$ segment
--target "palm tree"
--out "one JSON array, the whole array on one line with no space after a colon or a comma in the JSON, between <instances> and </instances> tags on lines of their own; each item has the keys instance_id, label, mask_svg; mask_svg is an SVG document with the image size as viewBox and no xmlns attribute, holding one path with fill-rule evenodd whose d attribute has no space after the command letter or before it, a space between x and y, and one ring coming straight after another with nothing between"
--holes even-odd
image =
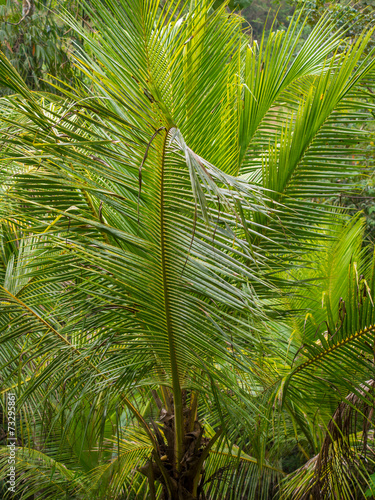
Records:
<instances>
[{"instance_id":1,"label":"palm tree","mask_svg":"<svg viewBox=\"0 0 375 500\"><path fill-rule=\"evenodd\" d=\"M365 159L369 134L359 127L370 117L365 92L374 72L372 56L364 54L373 31L367 30L352 44L345 42L345 29L326 16L320 20L304 42L304 20L297 14L286 32L271 33L268 39L250 40L239 16L227 12L224 4L215 10L207 0L185 3L142 0L111 2L93 0L84 5L93 25L84 30L67 12L64 18L86 43L76 62L87 79L75 88L56 82L64 96L30 92L5 57L0 55L0 78L15 94L1 100L3 142L1 207L2 223L1 327L2 393L18 392L18 490L26 498L163 498L167 499L268 498L284 476L282 453L299 443L306 460L319 450L336 409L352 393L369 408L373 313L370 260L359 252L360 223L324 202L346 189L344 181L357 174ZM320 458L310 478L298 477L307 494L328 478ZM326 282L331 272L338 285L316 301L316 288ZM333 250L337 263L316 269L316 260ZM366 469L358 465L355 486L364 489ZM3 448L0 465L6 472L8 452ZM362 278L353 266L361 254ZM315 300L306 301L306 289Z\"/></svg>"}]
</instances>

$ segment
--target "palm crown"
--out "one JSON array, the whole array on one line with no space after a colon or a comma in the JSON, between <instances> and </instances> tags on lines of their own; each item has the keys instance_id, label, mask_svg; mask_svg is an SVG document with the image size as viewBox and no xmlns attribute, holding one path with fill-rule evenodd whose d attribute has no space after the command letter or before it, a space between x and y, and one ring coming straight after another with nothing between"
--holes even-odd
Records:
<instances>
[{"instance_id":1,"label":"palm crown","mask_svg":"<svg viewBox=\"0 0 375 500\"><path fill-rule=\"evenodd\" d=\"M338 442L350 443L357 469L368 472L355 453L363 444L370 449L368 425L354 445L351 431L331 437L337 403L369 410L373 351L372 261L361 248L363 223L320 201L346 189L340 181L358 174L365 157L360 145L370 138L361 127L373 105L366 103L366 86L373 74L373 58L364 52L373 31L369 30L350 45L345 40L345 26L339 29L329 17L321 19L306 40L302 42L303 22L295 15L287 32L271 33L267 40L252 41L243 29L241 18L204 0L186 4L153 0L92 1L85 7L91 18L91 29L83 29L66 13L65 18L84 40L86 51L73 54L86 79L86 85L72 88L60 83L64 96L31 93L3 55L0 60L0 78L15 94L2 100L2 217L1 348L3 393L18 391L19 486L26 497L63 498L67 491L78 498L208 498L266 498L285 474L279 455L297 442L306 457L315 457L283 486L285 498L331 490L350 496L350 486L339 486L340 466L325 474L333 455L350 456ZM365 488L366 480L356 478L357 488Z\"/></svg>"}]
</instances>

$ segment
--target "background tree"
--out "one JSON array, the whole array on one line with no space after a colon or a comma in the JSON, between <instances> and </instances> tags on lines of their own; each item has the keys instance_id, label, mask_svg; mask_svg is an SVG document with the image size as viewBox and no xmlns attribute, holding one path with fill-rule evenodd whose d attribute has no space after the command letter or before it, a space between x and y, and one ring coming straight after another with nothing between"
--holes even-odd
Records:
<instances>
[{"instance_id":1,"label":"background tree","mask_svg":"<svg viewBox=\"0 0 375 500\"><path fill-rule=\"evenodd\" d=\"M72 47L74 39L69 29L58 17L56 10L61 13L63 7L78 13L74 2L66 2L58 4L52 2L48 3L42 0L24 0L22 4L8 0L0 6L0 48L6 55L28 85L29 89L55 91L52 84L54 77L71 84L79 77L79 73L75 71L68 55L68 46ZM0 92L7 92L5 86Z\"/></svg>"}]
</instances>

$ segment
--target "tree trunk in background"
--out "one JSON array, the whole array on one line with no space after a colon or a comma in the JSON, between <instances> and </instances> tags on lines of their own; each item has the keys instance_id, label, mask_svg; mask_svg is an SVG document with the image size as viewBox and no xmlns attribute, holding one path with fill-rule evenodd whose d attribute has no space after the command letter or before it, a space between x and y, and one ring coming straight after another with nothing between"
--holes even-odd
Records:
<instances>
[{"instance_id":1,"label":"tree trunk in background","mask_svg":"<svg viewBox=\"0 0 375 500\"><path fill-rule=\"evenodd\" d=\"M22 0L22 17L27 17L31 16L34 12L35 6L35 0Z\"/></svg>"}]
</instances>

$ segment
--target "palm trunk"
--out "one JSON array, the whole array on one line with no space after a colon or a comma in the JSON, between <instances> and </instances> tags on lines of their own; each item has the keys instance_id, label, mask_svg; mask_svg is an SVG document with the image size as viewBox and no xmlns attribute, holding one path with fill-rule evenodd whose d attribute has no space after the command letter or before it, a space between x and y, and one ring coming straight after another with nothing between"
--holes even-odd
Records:
<instances>
[{"instance_id":1,"label":"palm trunk","mask_svg":"<svg viewBox=\"0 0 375 500\"><path fill-rule=\"evenodd\" d=\"M171 399L168 405L170 409L160 408L160 420L161 424L152 422L156 439L158 444L158 451L154 450L152 456L145 466L141 467L138 471L147 476L150 484L149 489L151 493L155 492L157 482L163 485L163 500L203 500L204 463L208 456L212 446L221 434L220 429L212 439L204 438L204 428L196 418L197 395L192 395L190 408L186 402L186 391L183 391L183 405L184 427L182 459L179 463L180 467L176 469L174 465L176 461L175 432L175 418ZM160 398L156 402L160 407Z\"/></svg>"}]
</instances>

